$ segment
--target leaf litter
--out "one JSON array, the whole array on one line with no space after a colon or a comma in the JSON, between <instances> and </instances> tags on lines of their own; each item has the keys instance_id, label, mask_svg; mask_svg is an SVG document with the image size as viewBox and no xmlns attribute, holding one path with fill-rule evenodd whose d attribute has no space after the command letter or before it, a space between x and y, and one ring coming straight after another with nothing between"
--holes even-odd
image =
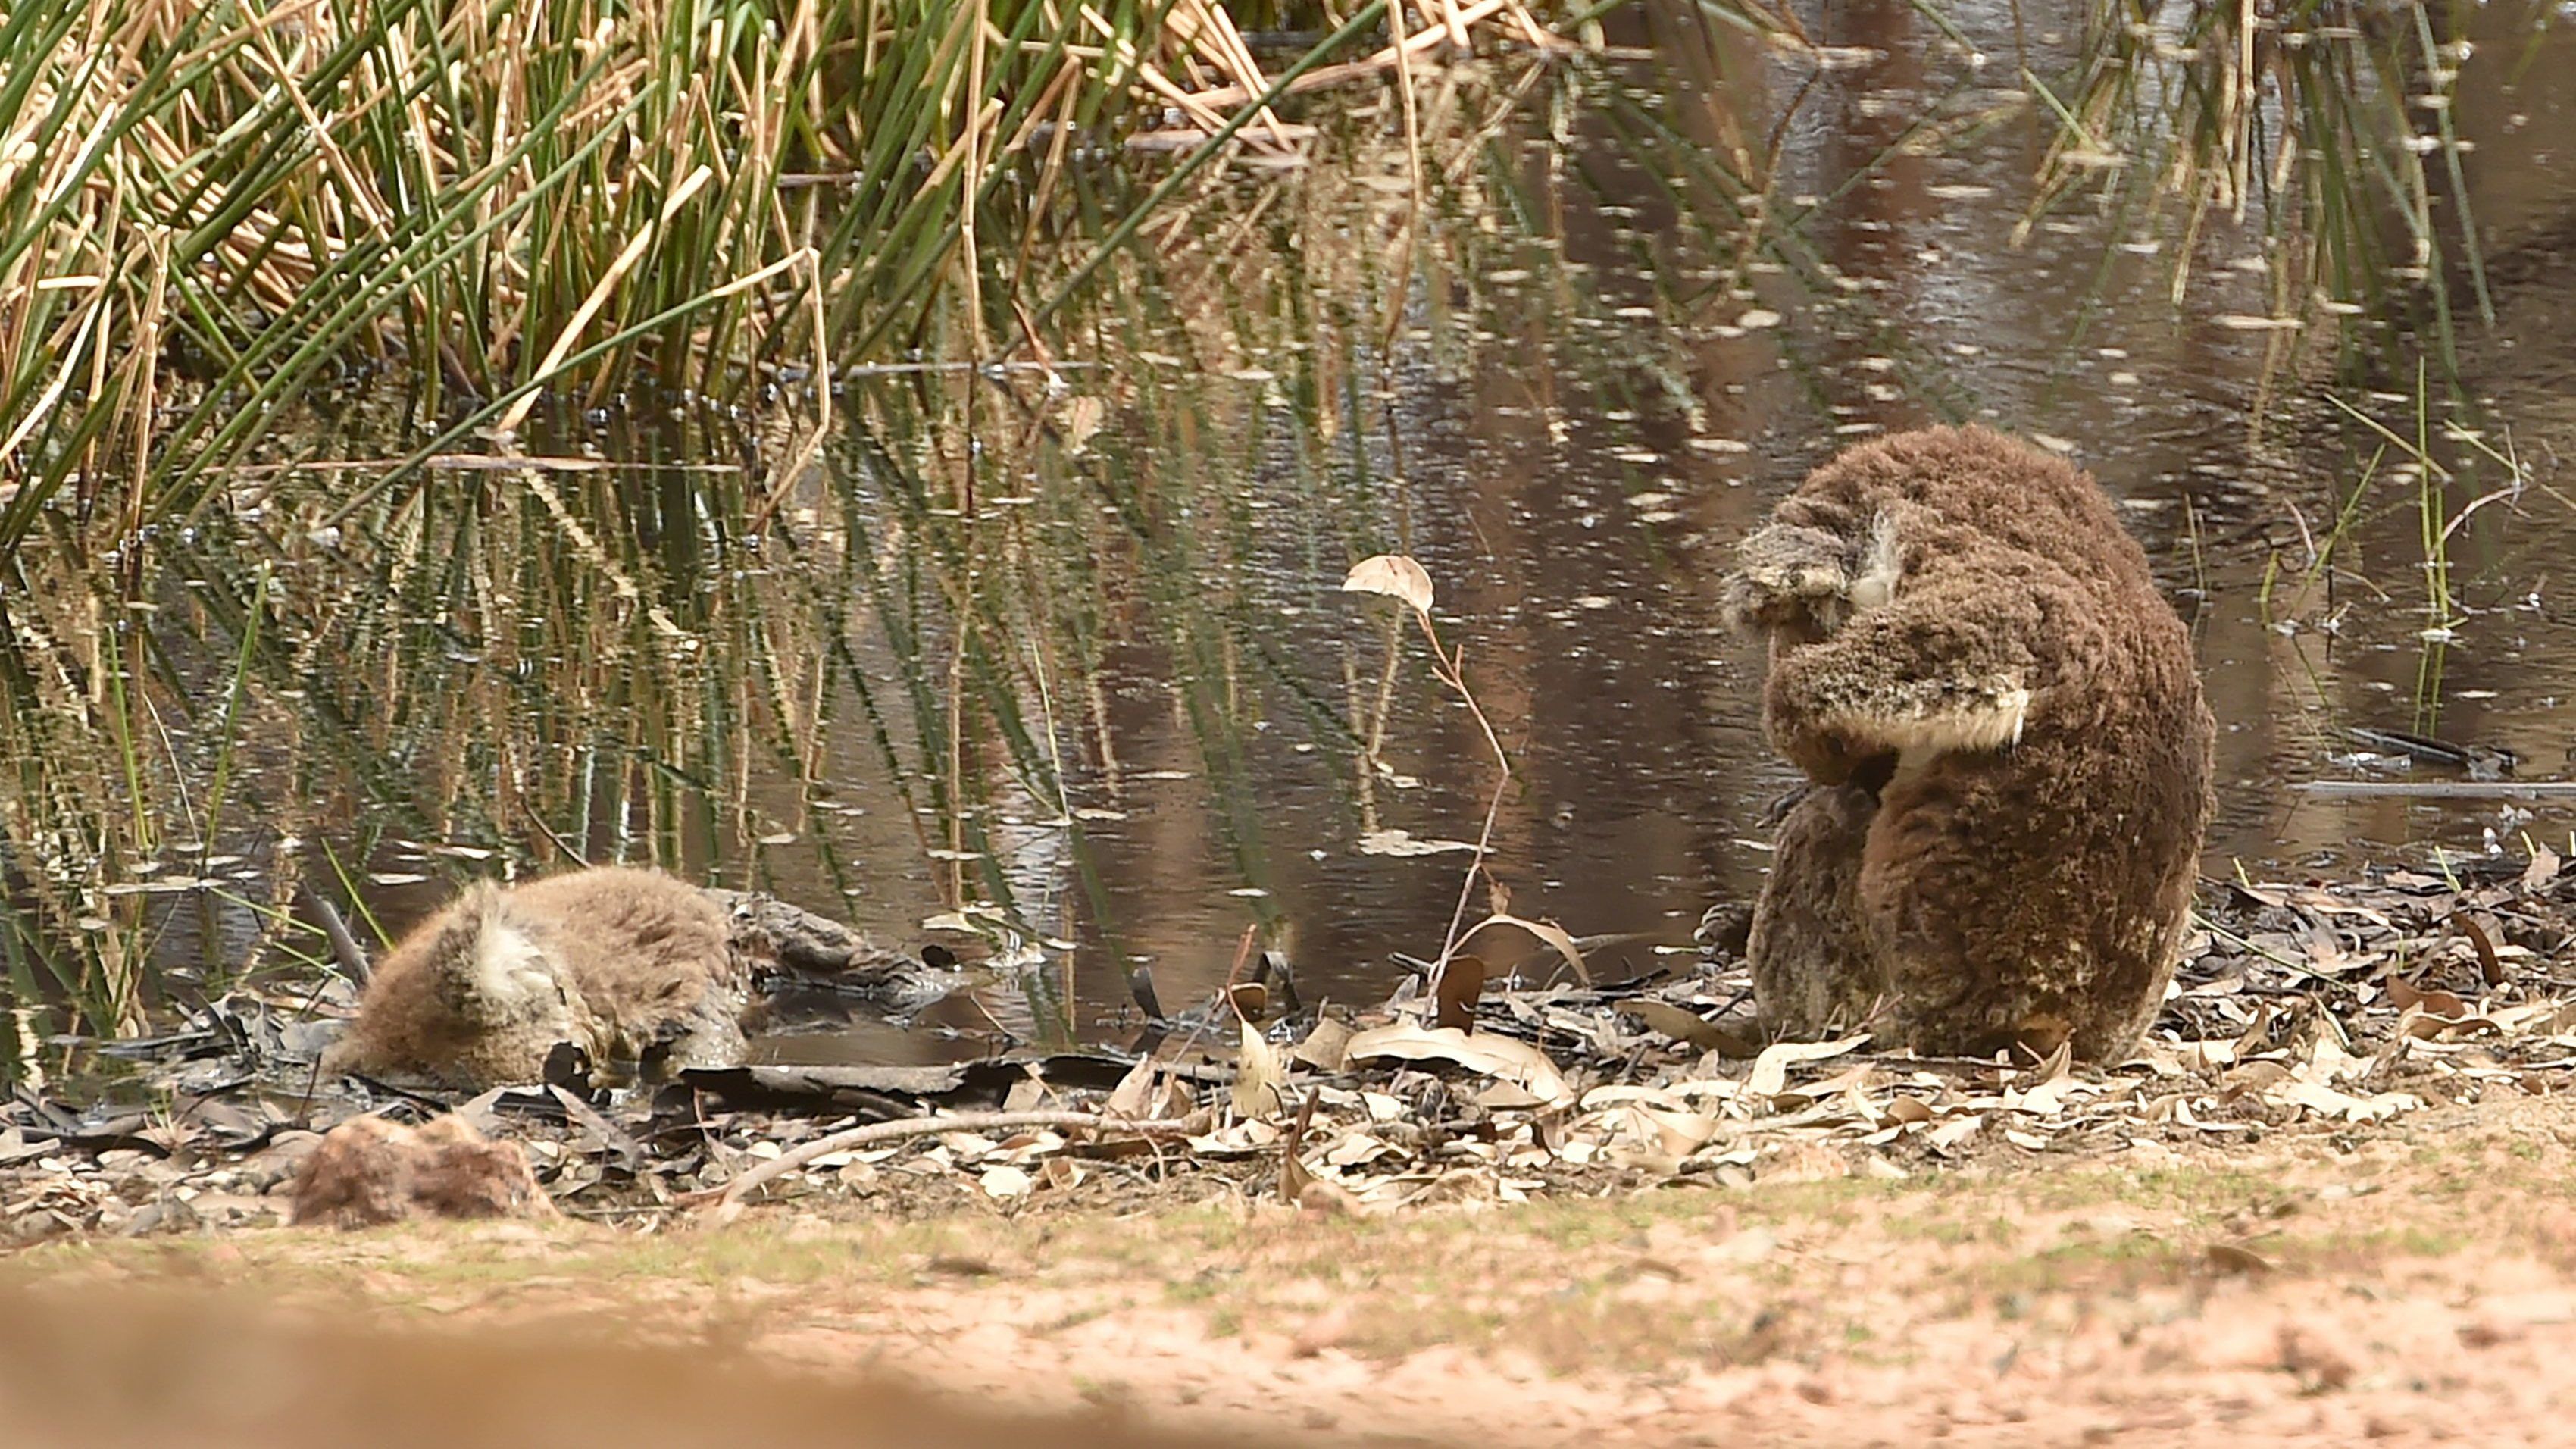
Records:
<instances>
[{"instance_id":1,"label":"leaf litter","mask_svg":"<svg viewBox=\"0 0 2576 1449\"><path fill-rule=\"evenodd\" d=\"M1565 979L1581 953L1557 941L1556 980L1501 977L1431 996L1410 980L1386 1002L1359 1012L1298 1005L1292 982L1248 983L1149 1029L1139 1050L1025 1051L951 1067L753 1067L692 1071L657 1090L590 1096L560 1086L497 1090L453 1106L479 1128L519 1139L556 1206L576 1216L642 1223L704 1206L786 1198L911 1215L978 1203L1006 1212L1199 1200L1212 1191L1346 1213L1672 1186L1720 1187L1824 1172L1899 1177L1998 1160L2164 1158L2185 1142L2225 1148L2285 1132L2351 1133L2492 1094L2541 1095L2576 1087L2576 879L2545 851L2534 857L2376 867L2355 881L2209 882L2165 1010L2130 1059L2107 1069L2050 1059L1927 1058L1875 1050L1864 1021L1826 1042L1765 1041L1723 907L1714 942L1641 978L1589 986ZM295 1171L329 1127L367 1110L417 1122L452 1104L422 1095L343 1094L311 1078L321 1040L309 995L233 992L161 1038L115 1046L134 1078L87 1105L32 1085L0 1107L0 1240L31 1241L68 1233L174 1231L279 1221Z\"/></svg>"}]
</instances>

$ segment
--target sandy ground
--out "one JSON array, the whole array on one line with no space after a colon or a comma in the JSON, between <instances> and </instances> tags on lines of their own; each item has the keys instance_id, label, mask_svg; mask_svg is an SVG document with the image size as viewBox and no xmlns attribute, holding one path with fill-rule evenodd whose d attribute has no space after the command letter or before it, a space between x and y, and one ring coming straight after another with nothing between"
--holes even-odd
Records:
<instances>
[{"instance_id":1,"label":"sandy ground","mask_svg":"<svg viewBox=\"0 0 2576 1449\"><path fill-rule=\"evenodd\" d=\"M1424 1209L1363 1221L1225 1199L1127 1214L1008 1218L991 1211L909 1223L761 1208L732 1225L639 1236L576 1224L447 1226L347 1234L271 1228L207 1238L51 1244L9 1260L10 1328L70 1353L122 1304L169 1288L236 1290L205 1311L265 1323L272 1303L343 1343L424 1330L513 1345L482 1372L547 1378L567 1347L786 1374L771 1405L889 1371L970 1404L1112 1413L1108 1444L1145 1427L1233 1442L1251 1429L1302 1442L1994 1445L2419 1442L2576 1443L2575 1101L2519 1098L2422 1114L2364 1133L2287 1137L2221 1150L2011 1163L1895 1180L1842 1176L1832 1155L1746 1188L1663 1189L1592 1201ZM149 1352L187 1358L203 1329ZM0 1416L13 1390L0 1352ZM138 1352L102 1339L93 1358Z\"/></svg>"}]
</instances>

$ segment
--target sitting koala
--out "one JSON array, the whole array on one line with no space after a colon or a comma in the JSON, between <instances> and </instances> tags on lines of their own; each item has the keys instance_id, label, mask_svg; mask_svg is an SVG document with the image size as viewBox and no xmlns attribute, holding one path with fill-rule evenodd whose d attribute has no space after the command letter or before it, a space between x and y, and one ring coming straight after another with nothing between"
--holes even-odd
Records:
<instances>
[{"instance_id":1,"label":"sitting koala","mask_svg":"<svg viewBox=\"0 0 2576 1449\"><path fill-rule=\"evenodd\" d=\"M548 1056L558 1043L571 1043L599 1064L639 1062L650 1072L741 1063L746 1047L740 1019L748 1003L751 964L736 951L726 911L705 893L657 870L598 867L509 886L483 881L401 940L374 970L353 1025L322 1059L324 1072L425 1077L466 1090L543 1081Z\"/></svg>"},{"instance_id":2,"label":"sitting koala","mask_svg":"<svg viewBox=\"0 0 2576 1449\"><path fill-rule=\"evenodd\" d=\"M2126 1053L2158 1009L2175 965L2210 812L2214 733L2185 627L2155 588L2145 557L2094 482L2072 467L1989 430L1933 428L1859 445L1812 473L1743 544L1721 601L1731 624L1770 643L1763 713L1767 736L1812 782L1784 819L1746 947L1759 1011L1773 1029L1800 1035L1866 1025L1882 1043L1936 1055L1986 1055L2013 1045L2104 1061Z\"/></svg>"}]
</instances>

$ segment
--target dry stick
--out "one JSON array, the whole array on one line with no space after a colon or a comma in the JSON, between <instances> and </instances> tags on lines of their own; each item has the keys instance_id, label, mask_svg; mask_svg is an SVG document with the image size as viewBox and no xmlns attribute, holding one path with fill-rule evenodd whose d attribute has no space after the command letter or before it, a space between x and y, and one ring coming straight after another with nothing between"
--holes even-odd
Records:
<instances>
[{"instance_id":1,"label":"dry stick","mask_svg":"<svg viewBox=\"0 0 2576 1449\"><path fill-rule=\"evenodd\" d=\"M1293 95L1326 88L1391 69L1397 64L1398 48L1391 45L1361 60L1317 67L1292 79L1285 90ZM1195 100L1204 105L1217 108L1241 105L1258 93L1246 93L1239 84L1195 93ZM1447 40L1444 30L1428 29L1410 32L1401 49L1407 57L1427 51ZM1503 11L1506 0L1477 0L1459 12L1463 22L1471 26ZM1400 20L1390 20L1391 29L1402 24Z\"/></svg>"},{"instance_id":2,"label":"dry stick","mask_svg":"<svg viewBox=\"0 0 2576 1449\"><path fill-rule=\"evenodd\" d=\"M1451 45L1464 58L1472 54L1472 40L1454 0L1438 0L1438 20L1444 27ZM1433 19L1428 13L1429 7L1425 6L1425 20Z\"/></svg>"},{"instance_id":3,"label":"dry stick","mask_svg":"<svg viewBox=\"0 0 2576 1449\"><path fill-rule=\"evenodd\" d=\"M1509 758L1491 724L1463 679L1463 643L1454 659L1447 657L1427 611L1417 608L1414 612L1435 660L1434 676L1459 693L1497 759L1500 776L1487 810L1477 843L1446 933L1440 958L1427 984L1436 993L1441 974L1460 943L1459 927L1475 881L1490 855L1492 834L1504 795L1514 777Z\"/></svg>"},{"instance_id":4,"label":"dry stick","mask_svg":"<svg viewBox=\"0 0 2576 1449\"><path fill-rule=\"evenodd\" d=\"M1226 11L1218 5L1199 0L1197 23L1211 39L1210 46L1219 62L1234 74L1241 86L1256 96L1268 89L1268 79ZM1259 120L1271 133L1276 144L1285 152L1294 149L1274 111L1265 106Z\"/></svg>"},{"instance_id":5,"label":"dry stick","mask_svg":"<svg viewBox=\"0 0 2576 1449\"><path fill-rule=\"evenodd\" d=\"M1542 27L1519 0L1507 0L1506 9L1522 33L1524 42L1542 52L1561 51L1573 48L1570 43Z\"/></svg>"},{"instance_id":6,"label":"dry stick","mask_svg":"<svg viewBox=\"0 0 2576 1449\"><path fill-rule=\"evenodd\" d=\"M1042 1128L1070 1131L1127 1131L1150 1137L1189 1135L1201 1129L1183 1121L1139 1121L1086 1112L1034 1110L965 1113L867 1124L829 1134L753 1166L719 1188L703 1189L677 1195L686 1204L725 1206L738 1202L750 1190L829 1153L947 1132Z\"/></svg>"},{"instance_id":7,"label":"dry stick","mask_svg":"<svg viewBox=\"0 0 2576 1449\"><path fill-rule=\"evenodd\" d=\"M2292 787L2300 793L2329 797L2402 797L2448 799L2498 799L2563 798L2576 796L2576 781L2521 782L2505 781L2392 781L2322 780L2297 783Z\"/></svg>"},{"instance_id":8,"label":"dry stick","mask_svg":"<svg viewBox=\"0 0 2576 1449\"><path fill-rule=\"evenodd\" d=\"M337 963L343 972L356 985L363 988L371 978L370 962L339 913L329 900L307 886L299 886L305 903L318 919Z\"/></svg>"},{"instance_id":9,"label":"dry stick","mask_svg":"<svg viewBox=\"0 0 2576 1449\"><path fill-rule=\"evenodd\" d=\"M1410 193L1398 260L1392 271L1391 293L1387 303L1387 328L1381 345L1387 367L1392 368L1392 353L1403 328L1406 302L1425 202L1416 99L1403 13L1405 0L1392 0L1386 11L1395 62L1397 96L1400 102Z\"/></svg>"}]
</instances>

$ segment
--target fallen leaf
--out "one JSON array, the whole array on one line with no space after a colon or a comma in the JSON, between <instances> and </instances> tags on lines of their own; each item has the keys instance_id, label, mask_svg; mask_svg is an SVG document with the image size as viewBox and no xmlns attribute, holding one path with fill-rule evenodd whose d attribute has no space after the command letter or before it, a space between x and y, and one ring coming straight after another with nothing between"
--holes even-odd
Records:
<instances>
[{"instance_id":1,"label":"fallen leaf","mask_svg":"<svg viewBox=\"0 0 2576 1449\"><path fill-rule=\"evenodd\" d=\"M1144 1115L1151 1100L1151 1090L1156 1064L1151 1055L1140 1058L1113 1089L1103 1104L1103 1114L1114 1117L1140 1118Z\"/></svg>"},{"instance_id":2,"label":"fallen leaf","mask_svg":"<svg viewBox=\"0 0 2576 1449\"><path fill-rule=\"evenodd\" d=\"M1476 1003L1482 993L1487 975L1487 965L1480 957L1470 954L1461 954L1452 957L1440 966L1436 973L1434 1022L1436 1026L1470 1030L1474 1023Z\"/></svg>"},{"instance_id":3,"label":"fallen leaf","mask_svg":"<svg viewBox=\"0 0 2576 1449\"><path fill-rule=\"evenodd\" d=\"M1572 1092L1551 1060L1538 1049L1516 1039L1491 1033L1466 1033L1453 1028L1426 1028L1410 1020L1358 1033L1347 1043L1347 1055L1355 1060L1379 1057L1445 1061L1517 1084L1550 1105L1569 1100Z\"/></svg>"},{"instance_id":4,"label":"fallen leaf","mask_svg":"<svg viewBox=\"0 0 2576 1449\"><path fill-rule=\"evenodd\" d=\"M1665 1111L1641 1105L1631 1105L1626 1110L1629 1132L1642 1139L1657 1141L1663 1152L1677 1158L1686 1157L1715 1137L1720 1125L1714 1115Z\"/></svg>"},{"instance_id":5,"label":"fallen leaf","mask_svg":"<svg viewBox=\"0 0 2576 1449\"><path fill-rule=\"evenodd\" d=\"M1364 832L1358 837L1356 848L1364 855L1387 857L1416 857L1443 853L1474 852L1477 847L1471 842L1442 839L1419 839L1400 829L1390 828Z\"/></svg>"},{"instance_id":6,"label":"fallen leaf","mask_svg":"<svg viewBox=\"0 0 2576 1449\"><path fill-rule=\"evenodd\" d=\"M1416 560L1404 555L1388 554L1368 557L1352 567L1341 586L1343 591L1375 593L1399 599L1421 613L1428 614L1434 603L1433 584L1427 572Z\"/></svg>"},{"instance_id":7,"label":"fallen leaf","mask_svg":"<svg viewBox=\"0 0 2576 1449\"><path fill-rule=\"evenodd\" d=\"M1303 1191L1314 1180L1300 1159L1304 1138L1309 1130L1319 1097L1310 1092L1301 1105L1298 1113L1283 1142L1278 1189L1281 1200L1293 1204L1298 1202Z\"/></svg>"},{"instance_id":8,"label":"fallen leaf","mask_svg":"<svg viewBox=\"0 0 2576 1449\"><path fill-rule=\"evenodd\" d=\"M1827 1059L1849 1052L1870 1039L1868 1033L1825 1042L1779 1042L1765 1048L1755 1062L1747 1082L1747 1090L1757 1096L1777 1096L1785 1086L1787 1069L1792 1065Z\"/></svg>"},{"instance_id":9,"label":"fallen leaf","mask_svg":"<svg viewBox=\"0 0 2576 1449\"><path fill-rule=\"evenodd\" d=\"M1103 399L1090 395L1073 395L1064 399L1058 409L1062 448L1066 455L1077 457L1084 452L1090 439L1099 431L1105 419L1106 405Z\"/></svg>"},{"instance_id":10,"label":"fallen leaf","mask_svg":"<svg viewBox=\"0 0 2576 1449\"><path fill-rule=\"evenodd\" d=\"M2479 960L2483 982L2489 986L2501 985L2506 980L2506 972L2490 934L2473 915L2458 912L2451 918L2469 940Z\"/></svg>"},{"instance_id":11,"label":"fallen leaf","mask_svg":"<svg viewBox=\"0 0 2576 1449\"><path fill-rule=\"evenodd\" d=\"M1934 1110L1919 1098L1901 1095L1890 1097L1885 1105L1882 1120L1902 1124L1922 1124L1934 1120Z\"/></svg>"},{"instance_id":12,"label":"fallen leaf","mask_svg":"<svg viewBox=\"0 0 2576 1449\"><path fill-rule=\"evenodd\" d=\"M985 1169L980 1176L981 1189L989 1196L997 1200L1011 1200L1027 1196L1036 1187L1036 1177L1023 1169L1007 1165L997 1165Z\"/></svg>"},{"instance_id":13,"label":"fallen leaf","mask_svg":"<svg viewBox=\"0 0 2576 1449\"><path fill-rule=\"evenodd\" d=\"M1281 1104L1282 1067L1277 1053L1260 1030L1248 1021L1239 1022L1241 1037L1232 1092L1232 1107L1238 1117L1248 1119L1263 1117L1277 1110Z\"/></svg>"},{"instance_id":14,"label":"fallen leaf","mask_svg":"<svg viewBox=\"0 0 2576 1449\"><path fill-rule=\"evenodd\" d=\"M2243 1064L2224 1073L2220 1079L2223 1087L2222 1100L2230 1100L2249 1093L2258 1094L2289 1078L2292 1071L2287 1064L2272 1060L2261 1060Z\"/></svg>"},{"instance_id":15,"label":"fallen leaf","mask_svg":"<svg viewBox=\"0 0 2576 1449\"><path fill-rule=\"evenodd\" d=\"M2399 1010L2420 1009L2425 1015L2450 1020L2463 1019L2471 1014L2472 1009L2464 999L2448 991L2419 989L2399 976L2390 976L2386 982L2389 1003Z\"/></svg>"},{"instance_id":16,"label":"fallen leaf","mask_svg":"<svg viewBox=\"0 0 2576 1449\"><path fill-rule=\"evenodd\" d=\"M2061 1041L2057 1047L2030 1072L2027 1086L2034 1090L2068 1080L2071 1072L2071 1041Z\"/></svg>"},{"instance_id":17,"label":"fallen leaf","mask_svg":"<svg viewBox=\"0 0 2576 1449\"><path fill-rule=\"evenodd\" d=\"M2376 1093L2368 1097L2359 1097L2313 1081L2293 1080L2281 1084L2263 1094L2267 1099L2283 1104L2300 1106L2329 1118L2359 1123L2387 1120L2422 1106L2421 1100L2409 1094L2393 1092Z\"/></svg>"},{"instance_id":18,"label":"fallen leaf","mask_svg":"<svg viewBox=\"0 0 2576 1449\"><path fill-rule=\"evenodd\" d=\"M1554 948L1572 967L1578 979L1586 986L1592 985L1592 979L1579 947L1570 934L1551 922L1536 921L1496 910L1459 937L1461 944L1490 925L1506 925L1518 927Z\"/></svg>"},{"instance_id":19,"label":"fallen leaf","mask_svg":"<svg viewBox=\"0 0 2576 1449\"><path fill-rule=\"evenodd\" d=\"M2561 858L2546 846L2539 846L2535 852L2519 883L2525 892L2536 892L2545 889L2553 883L2561 869Z\"/></svg>"},{"instance_id":20,"label":"fallen leaf","mask_svg":"<svg viewBox=\"0 0 2576 1449\"><path fill-rule=\"evenodd\" d=\"M1321 1016L1308 1034L1289 1054L1292 1058L1326 1073L1339 1073L1346 1069L1348 1061L1347 1045L1354 1033L1347 1023L1330 1016Z\"/></svg>"},{"instance_id":21,"label":"fallen leaf","mask_svg":"<svg viewBox=\"0 0 2576 1449\"><path fill-rule=\"evenodd\" d=\"M1246 981L1237 983L1227 988L1227 996L1230 1004L1240 1019L1246 1022L1259 1022L1267 1018L1269 1007L1269 990L1260 982Z\"/></svg>"},{"instance_id":22,"label":"fallen leaf","mask_svg":"<svg viewBox=\"0 0 2576 1449\"><path fill-rule=\"evenodd\" d=\"M1650 1030L1682 1042L1703 1051L1720 1049L1728 1039L1727 1034L1699 1015L1671 1002L1646 997L1618 1004L1622 1013L1636 1017Z\"/></svg>"}]
</instances>

